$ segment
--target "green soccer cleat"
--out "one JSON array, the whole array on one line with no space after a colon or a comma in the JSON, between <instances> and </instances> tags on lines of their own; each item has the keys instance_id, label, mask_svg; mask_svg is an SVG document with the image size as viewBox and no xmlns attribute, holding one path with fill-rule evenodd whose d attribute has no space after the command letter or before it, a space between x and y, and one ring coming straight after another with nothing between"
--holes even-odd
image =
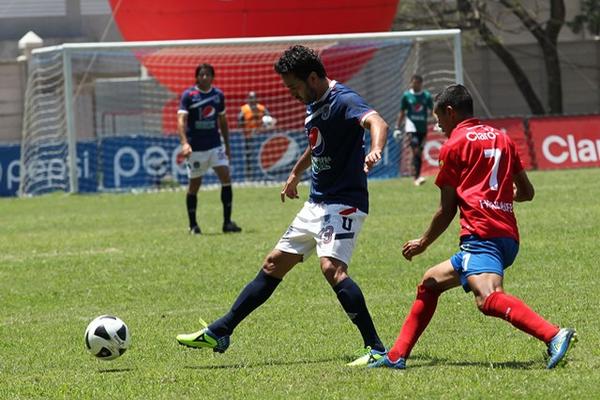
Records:
<instances>
[{"instance_id":1,"label":"green soccer cleat","mask_svg":"<svg viewBox=\"0 0 600 400\"><path fill-rule=\"evenodd\" d=\"M548 356L547 369L552 369L562 362L567 352L574 344L577 340L577 335L574 329L568 328L562 328L548 344L547 352Z\"/></svg>"},{"instance_id":2,"label":"green soccer cleat","mask_svg":"<svg viewBox=\"0 0 600 400\"><path fill-rule=\"evenodd\" d=\"M188 334L181 334L177 335L176 339L180 345L192 348L212 348L214 352L224 353L230 345L230 337L226 336L218 337L209 329L205 321L200 318L200 322L203 327L202 329L196 332Z\"/></svg>"},{"instance_id":3,"label":"green soccer cleat","mask_svg":"<svg viewBox=\"0 0 600 400\"><path fill-rule=\"evenodd\" d=\"M352 367L364 367L376 362L381 359L386 355L386 351L380 351L372 349L369 345L364 349L360 351L362 355L353 361L345 365Z\"/></svg>"}]
</instances>

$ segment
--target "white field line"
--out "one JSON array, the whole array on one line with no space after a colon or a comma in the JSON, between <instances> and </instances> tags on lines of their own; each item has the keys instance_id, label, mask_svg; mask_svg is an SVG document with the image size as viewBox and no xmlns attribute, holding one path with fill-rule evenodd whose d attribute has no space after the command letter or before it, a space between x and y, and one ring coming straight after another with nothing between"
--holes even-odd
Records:
<instances>
[{"instance_id":1,"label":"white field line","mask_svg":"<svg viewBox=\"0 0 600 400\"><path fill-rule=\"evenodd\" d=\"M38 252L22 255L9 255L11 254L0 255L0 262L21 262L33 259L60 257L78 257L82 256L103 254L122 253L120 249L115 248L96 249L92 249L79 251L62 251Z\"/></svg>"}]
</instances>

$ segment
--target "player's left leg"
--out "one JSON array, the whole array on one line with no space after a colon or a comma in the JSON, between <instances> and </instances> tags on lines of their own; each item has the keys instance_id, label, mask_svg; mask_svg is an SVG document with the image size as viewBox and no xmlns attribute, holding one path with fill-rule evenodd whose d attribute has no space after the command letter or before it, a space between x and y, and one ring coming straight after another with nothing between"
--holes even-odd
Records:
<instances>
[{"instance_id":1,"label":"player's left leg","mask_svg":"<svg viewBox=\"0 0 600 400\"><path fill-rule=\"evenodd\" d=\"M344 310L360 332L364 342L365 354L348 365L364 365L382 357L385 352L385 348L378 336L366 304L364 296L360 288L348 275L347 269L359 234L367 214L353 207L337 204L332 205L322 205L317 207L320 217L318 221L316 235L316 248L320 263L321 269L326 279L333 289Z\"/></svg>"},{"instance_id":2,"label":"player's left leg","mask_svg":"<svg viewBox=\"0 0 600 400\"><path fill-rule=\"evenodd\" d=\"M213 168L221 183L221 199L223 206L223 232L228 233L232 232L233 233L241 232L241 228L237 224L231 220L232 206L232 201L233 197L232 190L230 172L229 166L222 165L220 166L214 166Z\"/></svg>"},{"instance_id":3,"label":"player's left leg","mask_svg":"<svg viewBox=\"0 0 600 400\"><path fill-rule=\"evenodd\" d=\"M426 133L418 132L413 133L413 148L413 161L415 185L419 186L425 183L425 178L421 176L422 162L422 156L426 135Z\"/></svg>"},{"instance_id":4,"label":"player's left leg","mask_svg":"<svg viewBox=\"0 0 600 400\"><path fill-rule=\"evenodd\" d=\"M464 281L465 290L472 290L479 310L486 315L504 319L518 329L535 337L548 345L548 352L551 358L548 364L548 368L553 368L565 355L572 341L575 337L575 331L571 329L561 329L546 320L534 311L520 299L504 292L503 285L503 279L504 269L512 264L518 252L518 244L514 239L506 238L483 240L472 238L461 244L462 262L456 262L457 266L462 267L461 277Z\"/></svg>"},{"instance_id":5,"label":"player's left leg","mask_svg":"<svg viewBox=\"0 0 600 400\"><path fill-rule=\"evenodd\" d=\"M469 284L474 293L477 305L480 311L486 315L504 319L518 329L544 342L548 347L548 354L550 358L546 367L552 368L562 360L575 337L575 331L569 328L561 329L546 320L520 299L504 292L502 285L502 276L490 273L468 276Z\"/></svg>"},{"instance_id":6,"label":"player's left leg","mask_svg":"<svg viewBox=\"0 0 600 400\"><path fill-rule=\"evenodd\" d=\"M384 356L386 351L384 346L379 337L367 307L364 296L360 288L356 283L347 273L347 265L340 260L330 257L320 257L320 263L321 269L326 279L333 289L336 294L338 299L344 310L352 322L358 329L364 342L365 354L347 365L351 366L363 366L375 361Z\"/></svg>"}]
</instances>

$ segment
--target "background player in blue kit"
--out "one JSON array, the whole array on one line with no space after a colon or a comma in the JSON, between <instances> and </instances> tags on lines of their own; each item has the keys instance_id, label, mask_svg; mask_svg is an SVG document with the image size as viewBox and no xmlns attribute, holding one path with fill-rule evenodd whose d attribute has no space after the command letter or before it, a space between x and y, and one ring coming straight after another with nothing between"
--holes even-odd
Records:
<instances>
[{"instance_id":1,"label":"background player in blue kit","mask_svg":"<svg viewBox=\"0 0 600 400\"><path fill-rule=\"evenodd\" d=\"M347 269L359 233L368 212L367 172L379 161L386 141L388 127L384 120L357 94L348 88L327 78L325 69L318 55L311 49L297 45L285 51L274 67L293 97L308 105L305 127L310 143L294 166L281 192L281 200L298 198L297 186L304 171L311 166L312 185L309 198L272 251L267 255L257 276L244 288L227 314L198 332L178 335L178 342L189 347L210 348L217 352L223 352L229 347L229 337L240 322L268 299L287 273L316 249L322 272L336 294L343 308L362 334L365 350L362 356L348 365L357 366L373 363L385 356L385 349L378 336L359 286L348 276ZM365 156L363 137L365 128L371 132L371 151Z\"/></svg>"},{"instance_id":2,"label":"background player in blue kit","mask_svg":"<svg viewBox=\"0 0 600 400\"><path fill-rule=\"evenodd\" d=\"M212 85L215 74L214 69L210 64L199 64L195 71L196 85L184 91L178 112L178 131L182 148L180 155L187 158L187 165L189 181L186 203L191 234L200 234L201 231L196 219L197 194L202 182L202 177L212 166L221 183L221 200L223 204L224 223L222 228L223 232L240 232L241 228L231 221L232 203L232 195L231 180L229 168L230 151L229 140L229 132L226 118L225 99L223 92Z\"/></svg>"}]
</instances>

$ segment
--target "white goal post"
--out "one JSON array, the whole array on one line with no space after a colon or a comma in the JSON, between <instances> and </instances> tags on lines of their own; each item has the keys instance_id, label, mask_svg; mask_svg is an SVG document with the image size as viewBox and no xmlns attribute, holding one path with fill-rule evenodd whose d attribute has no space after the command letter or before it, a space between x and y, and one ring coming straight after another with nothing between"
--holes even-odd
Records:
<instances>
[{"instance_id":1,"label":"white goal post","mask_svg":"<svg viewBox=\"0 0 600 400\"><path fill-rule=\"evenodd\" d=\"M290 96L273 71L272 64L286 47L298 43L313 47L320 53L330 78L341 81L360 93L393 126L400 107L399 99L413 74L418 73L424 77L425 88L434 94L449 83L463 83L463 76L460 29L418 31L198 40L100 43L71 43L34 50L30 59L22 135L19 195L34 195L60 190L72 193L140 189L182 185L186 182L185 168L174 160L178 145L175 126L177 106L182 90L194 84L193 70L200 62L207 62L215 67L215 86L224 90L232 144L232 177L235 184L283 181L291 167L290 162L307 143L303 133L303 106ZM257 92L259 102L265 104L278 123L274 126L265 126L250 135L237 125L237 115L249 91ZM400 165L403 145L388 146L385 162L372 176L386 178L404 174ZM213 176L207 176L206 183L216 182Z\"/></svg>"}]
</instances>

